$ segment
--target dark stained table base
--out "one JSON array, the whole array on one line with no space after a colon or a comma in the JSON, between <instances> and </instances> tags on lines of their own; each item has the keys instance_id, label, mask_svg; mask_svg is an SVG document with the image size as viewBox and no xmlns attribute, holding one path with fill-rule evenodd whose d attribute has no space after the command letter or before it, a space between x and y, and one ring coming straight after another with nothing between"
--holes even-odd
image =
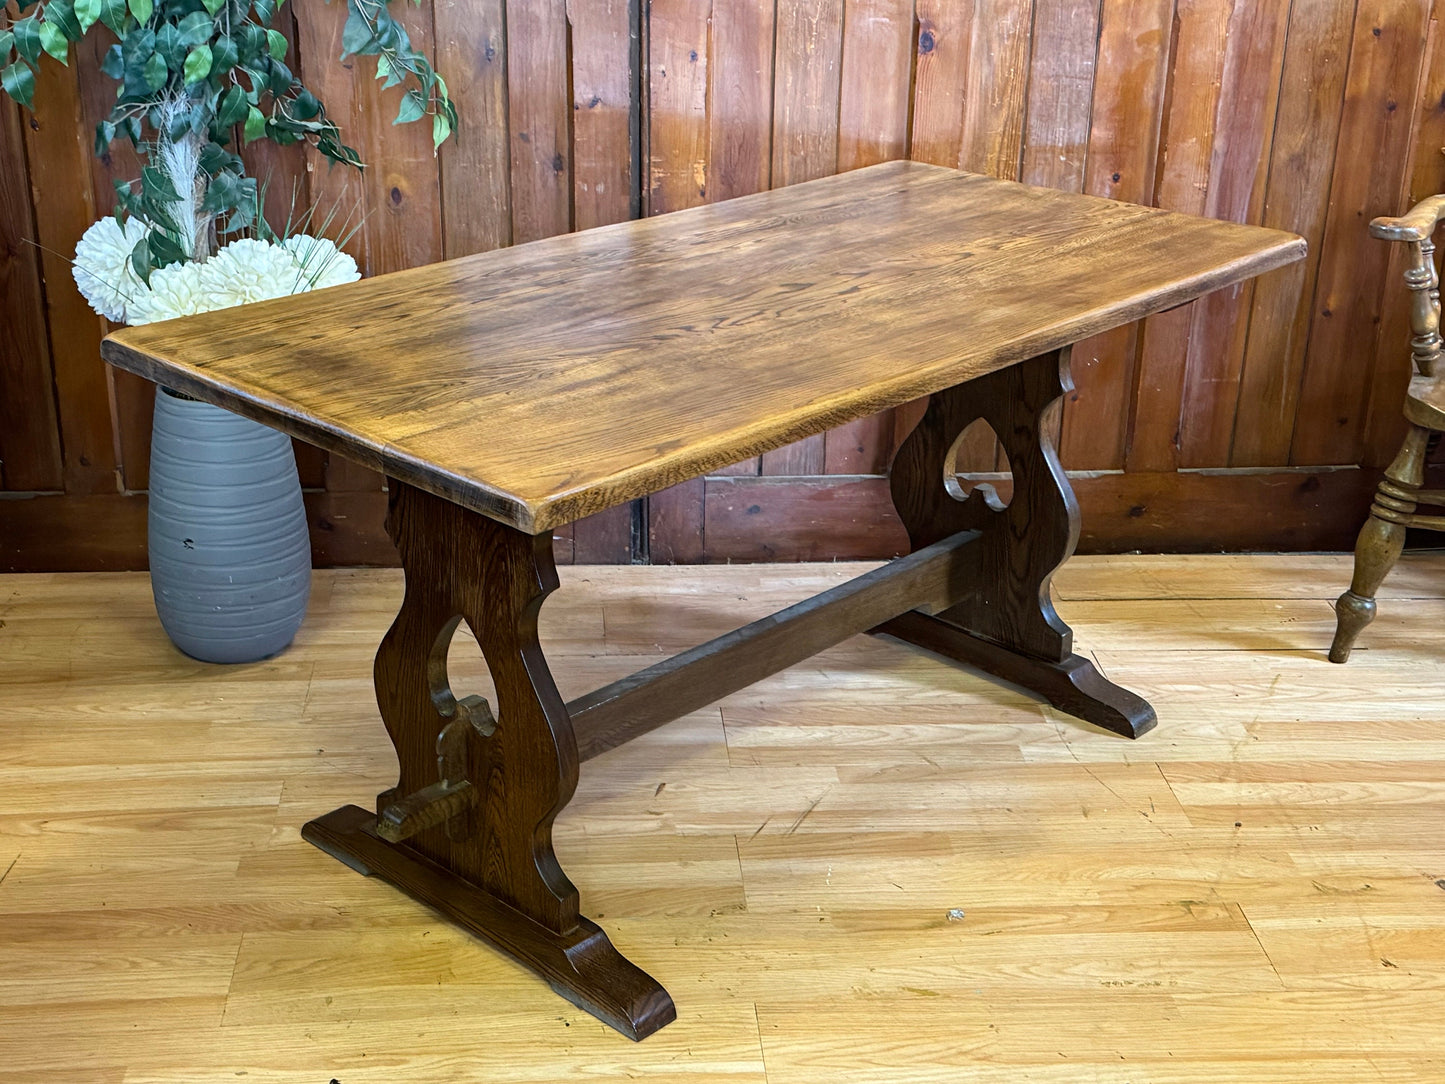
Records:
<instances>
[{"instance_id":1,"label":"dark stained table base","mask_svg":"<svg viewBox=\"0 0 1445 1084\"><path fill-rule=\"evenodd\" d=\"M1067 350L1038 357L933 396L924 417L899 450L890 474L893 501L914 545L911 555L564 705L537 641L537 615L546 596L558 586L549 533L532 536L392 479L388 525L406 573L406 598L375 659L379 711L397 750L399 784L378 797L375 813L348 805L304 826L303 837L362 873L376 874L493 944L546 979L563 996L635 1040L674 1020L676 1009L663 987L620 955L600 928L580 913L576 891L552 851L551 825L574 793L581 762L866 630L892 635L1037 692L1062 711L1133 738L1155 725L1154 711L1140 698L1108 681L1072 650L1072 633L1052 609L1048 582L1078 541L1078 511L1050 438L1052 414L1070 384ZM955 450L963 430L980 417L993 428L1009 457L1015 488L1006 507L990 493L961 494L953 484ZM497 689L496 710L481 697L454 698L446 674L447 645L463 620L476 635Z\"/></svg>"}]
</instances>

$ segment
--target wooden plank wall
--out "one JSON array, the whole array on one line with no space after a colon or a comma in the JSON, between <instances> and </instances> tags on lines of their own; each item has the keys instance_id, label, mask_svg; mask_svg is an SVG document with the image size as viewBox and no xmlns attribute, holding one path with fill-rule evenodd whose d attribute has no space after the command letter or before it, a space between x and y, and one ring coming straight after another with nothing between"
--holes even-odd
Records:
<instances>
[{"instance_id":1,"label":"wooden plank wall","mask_svg":"<svg viewBox=\"0 0 1445 1084\"><path fill-rule=\"evenodd\" d=\"M1346 548L1400 433L1398 406L1409 368L1398 260L1363 225L1445 185L1445 59L1437 39L1443 0L465 0L425 0L405 13L413 39L431 49L463 112L457 138L435 157L421 128L391 126L396 104L370 77L369 62L338 63L341 12L312 0L288 5L294 60L371 165L361 176L270 147L251 148L253 170L270 178L273 209L282 215L292 196L365 219L351 247L369 275L721 199L905 156L1042 185L1295 230L1311 242L1307 262L1080 345L1073 355L1076 387L1056 427L1085 514L1084 549ZM110 201L110 180L134 172L132 159L94 160L88 133L112 94L97 68L104 44L92 43L69 69L43 64L34 116L0 103L0 568L142 568L151 388L98 362L102 325L74 291L63 254ZM593 562L785 559L884 556L903 543L880 476L917 408L860 421L577 525L558 539L559 560ZM390 563L378 476L301 447L318 564ZM959 470L975 481L1008 469L991 434L980 426L960 447Z\"/></svg>"}]
</instances>

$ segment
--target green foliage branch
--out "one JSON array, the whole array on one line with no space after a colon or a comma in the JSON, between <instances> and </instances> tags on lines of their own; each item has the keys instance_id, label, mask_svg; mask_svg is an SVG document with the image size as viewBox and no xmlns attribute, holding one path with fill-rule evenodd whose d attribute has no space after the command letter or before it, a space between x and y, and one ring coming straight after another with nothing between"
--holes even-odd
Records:
<instances>
[{"instance_id":1,"label":"green foliage branch","mask_svg":"<svg viewBox=\"0 0 1445 1084\"><path fill-rule=\"evenodd\" d=\"M234 143L268 139L280 145L307 142L332 162L361 169L359 153L345 144L324 106L285 63L288 42L274 24L283 0L19 0L18 6L0 10L0 89L20 104L32 108L38 66L45 55L68 65L71 45L103 26L115 36L100 67L118 85L115 106L95 131L95 152L103 156L117 139L131 143L144 163L138 180L116 182L118 218L137 215L151 228L132 254L132 264L144 280L155 267L210 255L225 235L253 231L272 236L260 213L256 179L248 176ZM397 124L431 118L434 146L439 146L455 128L457 117L444 80L414 46L384 0L347 0L341 59L354 54L376 57L376 76L387 88L406 83Z\"/></svg>"}]
</instances>

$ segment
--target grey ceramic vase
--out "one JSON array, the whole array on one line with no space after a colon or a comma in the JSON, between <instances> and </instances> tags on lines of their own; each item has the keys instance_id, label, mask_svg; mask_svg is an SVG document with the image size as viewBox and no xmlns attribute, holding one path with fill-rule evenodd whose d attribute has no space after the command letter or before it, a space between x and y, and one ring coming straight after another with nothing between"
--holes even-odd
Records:
<instances>
[{"instance_id":1,"label":"grey ceramic vase","mask_svg":"<svg viewBox=\"0 0 1445 1084\"><path fill-rule=\"evenodd\" d=\"M275 654L290 644L304 617L310 588L311 560L306 516L290 438L281 433L220 408L158 389L153 423L148 522L149 559L155 605L165 631L180 650L202 661L225 663L256 661Z\"/></svg>"}]
</instances>

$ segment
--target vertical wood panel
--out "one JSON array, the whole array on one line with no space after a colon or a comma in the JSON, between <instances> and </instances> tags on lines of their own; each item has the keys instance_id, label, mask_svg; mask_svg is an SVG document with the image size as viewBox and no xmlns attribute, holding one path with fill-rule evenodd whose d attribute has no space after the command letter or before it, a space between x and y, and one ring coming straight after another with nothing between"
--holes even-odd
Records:
<instances>
[{"instance_id":1,"label":"vertical wood panel","mask_svg":"<svg viewBox=\"0 0 1445 1084\"><path fill-rule=\"evenodd\" d=\"M1241 468L1288 464L1301 373L1303 368L1338 135L1356 0L1294 0L1290 15L1262 224L1302 234L1310 248L1305 260L1259 278L1251 300L1246 345L1242 363L1230 463Z\"/></svg>"},{"instance_id":2,"label":"vertical wood panel","mask_svg":"<svg viewBox=\"0 0 1445 1084\"><path fill-rule=\"evenodd\" d=\"M1020 171L1034 0L975 0L967 75L959 168L1017 181Z\"/></svg>"},{"instance_id":3,"label":"vertical wood panel","mask_svg":"<svg viewBox=\"0 0 1445 1084\"><path fill-rule=\"evenodd\" d=\"M712 13L707 96L706 199L712 203L769 189L771 176L774 25L773 0L736 0L716 5Z\"/></svg>"},{"instance_id":4,"label":"vertical wood panel","mask_svg":"<svg viewBox=\"0 0 1445 1084\"><path fill-rule=\"evenodd\" d=\"M568 91L568 30L564 0L506 0L513 240L518 244L567 232L572 226L572 187L570 153L571 100Z\"/></svg>"},{"instance_id":5,"label":"vertical wood panel","mask_svg":"<svg viewBox=\"0 0 1445 1084\"><path fill-rule=\"evenodd\" d=\"M969 92L969 67L973 49L976 0L918 0L915 90L911 158L957 169L963 153L966 98ZM996 463L998 443L982 425L969 432L956 452L956 468L962 472L991 471Z\"/></svg>"},{"instance_id":6,"label":"vertical wood panel","mask_svg":"<svg viewBox=\"0 0 1445 1084\"><path fill-rule=\"evenodd\" d=\"M1032 0L974 0L964 87L963 113L958 168L1006 179L1018 179L1021 164L1028 61L1032 21ZM985 423L969 429L956 447L954 466L959 473L987 472L1008 467L1000 444Z\"/></svg>"},{"instance_id":7,"label":"vertical wood panel","mask_svg":"<svg viewBox=\"0 0 1445 1084\"><path fill-rule=\"evenodd\" d=\"M574 209L575 229L586 229L630 219L633 205L632 102L633 6L631 0L568 0L568 18L571 27ZM579 563L627 563L631 562L633 508L630 502L574 523L574 560Z\"/></svg>"},{"instance_id":8,"label":"vertical wood panel","mask_svg":"<svg viewBox=\"0 0 1445 1084\"><path fill-rule=\"evenodd\" d=\"M27 182L26 159L18 105L0 100L0 299L4 306L4 332L0 336L0 477L6 490L31 491L59 490L64 480L44 304L32 206Z\"/></svg>"},{"instance_id":9,"label":"vertical wood panel","mask_svg":"<svg viewBox=\"0 0 1445 1084\"><path fill-rule=\"evenodd\" d=\"M963 103L972 38L974 0L917 0L917 30L913 124L911 158L932 164L956 167L961 155L963 140Z\"/></svg>"},{"instance_id":10,"label":"vertical wood panel","mask_svg":"<svg viewBox=\"0 0 1445 1084\"><path fill-rule=\"evenodd\" d=\"M845 7L838 127L838 172L903 158L907 152L910 78L913 52L914 0L848 0Z\"/></svg>"},{"instance_id":11,"label":"vertical wood panel","mask_svg":"<svg viewBox=\"0 0 1445 1084\"><path fill-rule=\"evenodd\" d=\"M1428 0L1361 0L1357 11L1340 133L1342 152L1336 160L1311 327L1309 353L1298 403L1291 456L1294 463L1353 463L1359 460L1375 344L1372 336L1361 331L1375 328L1388 260L1387 248L1368 236L1365 225L1374 216L1395 212L1409 144L1413 97L1418 81L1429 8Z\"/></svg>"},{"instance_id":12,"label":"vertical wood panel","mask_svg":"<svg viewBox=\"0 0 1445 1084\"><path fill-rule=\"evenodd\" d=\"M843 0L789 0L778 7L775 33L772 186L777 188L833 174L838 168L838 117L842 59Z\"/></svg>"},{"instance_id":13,"label":"vertical wood panel","mask_svg":"<svg viewBox=\"0 0 1445 1084\"><path fill-rule=\"evenodd\" d=\"M739 0L715 5L711 19L707 99L708 141L706 151L707 201L714 202L767 190L771 182L774 43L775 39L774 0ZM717 475L757 475L761 469L761 457L755 457L712 472Z\"/></svg>"},{"instance_id":14,"label":"vertical wood panel","mask_svg":"<svg viewBox=\"0 0 1445 1084\"><path fill-rule=\"evenodd\" d=\"M885 161L903 158L907 154L910 75L913 52L913 0L849 0L845 7L839 115L838 169L842 172ZM828 474L877 474L885 471L893 452L891 410L844 425L824 435L824 472Z\"/></svg>"},{"instance_id":15,"label":"vertical wood panel","mask_svg":"<svg viewBox=\"0 0 1445 1084\"><path fill-rule=\"evenodd\" d=\"M1100 32L1085 183L1087 193L1146 204L1152 199L1165 83L1169 62L1173 0L1104 0L1100 15ZM1064 465L1072 469L1118 469L1123 467L1137 342L1137 328L1131 325L1085 341L1073 348L1073 374L1077 389L1064 408L1061 454Z\"/></svg>"},{"instance_id":16,"label":"vertical wood panel","mask_svg":"<svg viewBox=\"0 0 1445 1084\"><path fill-rule=\"evenodd\" d=\"M36 233L44 285L52 370L57 392L65 491L78 494L116 492L119 480L109 385L99 351L103 323L75 288L68 258L82 235L97 217L91 179L93 130L87 131L75 70L46 59L39 66L34 94L36 112L25 115L25 132Z\"/></svg>"},{"instance_id":17,"label":"vertical wood panel","mask_svg":"<svg viewBox=\"0 0 1445 1084\"><path fill-rule=\"evenodd\" d=\"M1021 175L1022 182L1080 193L1084 186L1086 157L1091 120L1101 0L1080 4L1073 0L1036 0L1030 62ZM1062 411L1054 411L1048 421L1056 447L1062 438Z\"/></svg>"},{"instance_id":18,"label":"vertical wood panel","mask_svg":"<svg viewBox=\"0 0 1445 1084\"><path fill-rule=\"evenodd\" d=\"M709 78L711 45L710 0L651 0L647 27L648 145L648 210L652 215L699 205L707 199L709 190ZM703 486L700 478L650 496L647 502L649 556L654 563L694 563L704 558ZM746 144L746 119L735 127L730 119L723 129L724 142L737 137L739 147Z\"/></svg>"},{"instance_id":19,"label":"vertical wood panel","mask_svg":"<svg viewBox=\"0 0 1445 1084\"><path fill-rule=\"evenodd\" d=\"M1213 150L1209 188L1204 213L1211 218L1258 223L1262 216L1271 144L1276 125L1288 12L1285 6L1236 3L1230 26L1220 105L1221 117ZM1256 284L1252 280L1209 294L1194 305L1181 416L1180 464L1185 467L1208 466L1229 461L1250 304Z\"/></svg>"},{"instance_id":20,"label":"vertical wood panel","mask_svg":"<svg viewBox=\"0 0 1445 1084\"><path fill-rule=\"evenodd\" d=\"M1395 454L1404 435L1405 425L1400 407L1414 369L1408 344L1411 336L1409 291L1402 286L1407 246L1392 244L1383 300L1365 436L1364 463L1383 468ZM1405 182L1396 204L1402 211L1428 196L1445 191L1445 65L1441 64L1443 50L1441 19L1445 12L1445 0L1435 0L1419 91L1415 97L1414 133Z\"/></svg>"},{"instance_id":21,"label":"vertical wood panel","mask_svg":"<svg viewBox=\"0 0 1445 1084\"><path fill-rule=\"evenodd\" d=\"M504 247L512 242L511 178L506 57L505 0L435 0L437 51L436 63L459 107L459 123L450 140L440 148L440 169L443 206L443 250L448 259Z\"/></svg>"},{"instance_id":22,"label":"vertical wood panel","mask_svg":"<svg viewBox=\"0 0 1445 1084\"><path fill-rule=\"evenodd\" d=\"M844 0L789 0L778 5L775 34L772 161L771 182L774 189L834 174L838 167L839 106L841 85ZM820 434L762 455L761 474L789 476L823 474L825 466L825 436ZM805 353L808 344L802 343L798 350Z\"/></svg>"},{"instance_id":23,"label":"vertical wood panel","mask_svg":"<svg viewBox=\"0 0 1445 1084\"><path fill-rule=\"evenodd\" d=\"M1201 215L1206 206L1217 125L1231 123L1218 114L1235 0L1178 0L1167 95L1161 129L1159 163L1152 203L1161 208ZM1169 471L1177 469L1185 367L1195 304L1189 304L1144 320L1141 329L1132 413L1133 424L1125 459L1127 471Z\"/></svg>"},{"instance_id":24,"label":"vertical wood panel","mask_svg":"<svg viewBox=\"0 0 1445 1084\"><path fill-rule=\"evenodd\" d=\"M1082 191L1093 95L1100 0L1080 4L1074 0L1036 0L1030 66L1021 180L1027 183L1075 192Z\"/></svg>"},{"instance_id":25,"label":"vertical wood panel","mask_svg":"<svg viewBox=\"0 0 1445 1084\"><path fill-rule=\"evenodd\" d=\"M708 122L709 0L652 0L649 19L649 214L659 214L699 205L705 201L708 188Z\"/></svg>"}]
</instances>

